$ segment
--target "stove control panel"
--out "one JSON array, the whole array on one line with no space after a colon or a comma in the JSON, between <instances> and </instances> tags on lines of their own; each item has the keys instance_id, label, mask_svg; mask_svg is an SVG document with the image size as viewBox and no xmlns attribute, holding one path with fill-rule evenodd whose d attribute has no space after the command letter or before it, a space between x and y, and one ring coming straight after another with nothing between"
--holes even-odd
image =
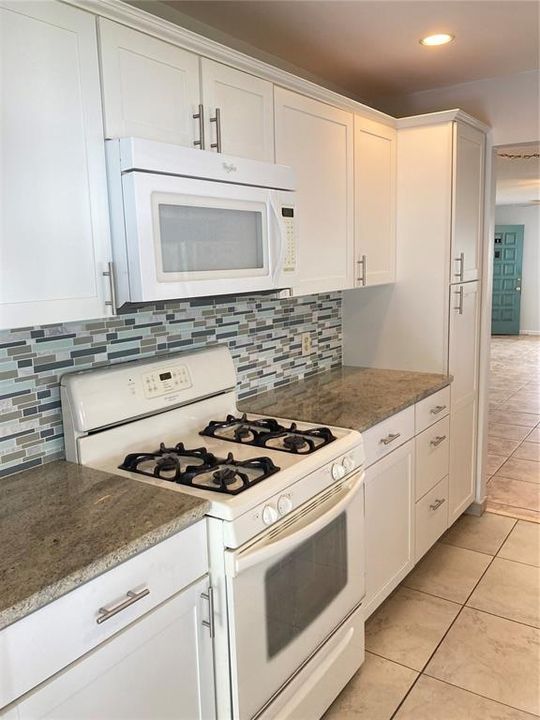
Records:
<instances>
[{"instance_id":1,"label":"stove control panel","mask_svg":"<svg viewBox=\"0 0 540 720\"><path fill-rule=\"evenodd\" d=\"M192 383L188 368L184 365L177 365L159 369L142 375L142 381L145 396L149 399L176 392L192 387Z\"/></svg>"}]
</instances>

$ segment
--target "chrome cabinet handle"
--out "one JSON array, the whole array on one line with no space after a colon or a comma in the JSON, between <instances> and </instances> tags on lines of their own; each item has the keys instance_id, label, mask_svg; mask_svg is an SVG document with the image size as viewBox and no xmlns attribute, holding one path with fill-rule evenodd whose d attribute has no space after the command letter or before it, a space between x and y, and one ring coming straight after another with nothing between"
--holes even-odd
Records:
<instances>
[{"instance_id":1,"label":"chrome cabinet handle","mask_svg":"<svg viewBox=\"0 0 540 720\"><path fill-rule=\"evenodd\" d=\"M446 502L446 499L436 499L434 503L429 506L431 511L435 511Z\"/></svg>"},{"instance_id":2,"label":"chrome cabinet handle","mask_svg":"<svg viewBox=\"0 0 540 720\"><path fill-rule=\"evenodd\" d=\"M464 253L462 252L458 258L455 258L455 262L459 263L459 271L455 273L454 272L454 277L458 277L462 282L464 278Z\"/></svg>"},{"instance_id":3,"label":"chrome cabinet handle","mask_svg":"<svg viewBox=\"0 0 540 720\"><path fill-rule=\"evenodd\" d=\"M213 639L215 635L214 608L214 594L213 589L210 585L206 593L201 593L200 597L208 601L208 620L202 620L202 626L208 627L210 636Z\"/></svg>"},{"instance_id":4,"label":"chrome cabinet handle","mask_svg":"<svg viewBox=\"0 0 540 720\"><path fill-rule=\"evenodd\" d=\"M216 149L217 153L222 153L221 128L221 115L220 108L215 108L215 116L210 118L210 123L216 123L216 142L210 144L210 147Z\"/></svg>"},{"instance_id":5,"label":"chrome cabinet handle","mask_svg":"<svg viewBox=\"0 0 540 720\"><path fill-rule=\"evenodd\" d=\"M139 601L150 594L150 590L146 588L137 593L131 590L126 593L127 599L116 606L109 609L103 607L99 609L99 615L96 619L96 623L100 624L104 622L130 606Z\"/></svg>"},{"instance_id":6,"label":"chrome cabinet handle","mask_svg":"<svg viewBox=\"0 0 540 720\"><path fill-rule=\"evenodd\" d=\"M109 278L110 294L110 300L106 300L104 304L111 307L112 312L113 316L117 314L117 304L115 284L114 262L107 262L107 270L103 272L103 276Z\"/></svg>"},{"instance_id":7,"label":"chrome cabinet handle","mask_svg":"<svg viewBox=\"0 0 540 720\"><path fill-rule=\"evenodd\" d=\"M444 435L441 435L443 436L437 436L433 439L431 440L430 445L434 447L436 447L442 443L446 438L448 436Z\"/></svg>"},{"instance_id":8,"label":"chrome cabinet handle","mask_svg":"<svg viewBox=\"0 0 540 720\"><path fill-rule=\"evenodd\" d=\"M199 139L193 142L194 146L199 147L199 149L204 150L205 148L205 138L204 115L204 107L201 103L198 106L198 113L193 114L193 119L198 119L199 129Z\"/></svg>"},{"instance_id":9,"label":"chrome cabinet handle","mask_svg":"<svg viewBox=\"0 0 540 720\"><path fill-rule=\"evenodd\" d=\"M436 406L430 410L430 413L436 415L443 411L448 406L444 405L438 405Z\"/></svg>"},{"instance_id":10,"label":"chrome cabinet handle","mask_svg":"<svg viewBox=\"0 0 540 720\"><path fill-rule=\"evenodd\" d=\"M459 290L454 292L454 294L458 296L458 305L454 306L454 310L456 310L460 316L461 315L463 314L463 302L464 292L463 287L460 287Z\"/></svg>"},{"instance_id":11,"label":"chrome cabinet handle","mask_svg":"<svg viewBox=\"0 0 540 720\"><path fill-rule=\"evenodd\" d=\"M366 255L361 255L361 259L357 260L357 266L361 266L362 270L361 275L357 278L357 282L364 286L366 285L366 270L367 260Z\"/></svg>"},{"instance_id":12,"label":"chrome cabinet handle","mask_svg":"<svg viewBox=\"0 0 540 720\"><path fill-rule=\"evenodd\" d=\"M394 434L390 433L390 434L380 440L379 443L382 444L387 445L391 443L401 436L401 433L396 433Z\"/></svg>"}]
</instances>

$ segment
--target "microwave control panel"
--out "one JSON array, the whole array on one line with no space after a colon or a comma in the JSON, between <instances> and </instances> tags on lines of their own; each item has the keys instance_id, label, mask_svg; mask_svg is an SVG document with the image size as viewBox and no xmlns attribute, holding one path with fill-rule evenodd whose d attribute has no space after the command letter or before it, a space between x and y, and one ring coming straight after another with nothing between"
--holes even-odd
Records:
<instances>
[{"instance_id":1,"label":"microwave control panel","mask_svg":"<svg viewBox=\"0 0 540 720\"><path fill-rule=\"evenodd\" d=\"M177 365L177 366L160 369L144 374L142 378L144 393L147 398L153 398L187 389L191 387L192 383L188 369L185 365Z\"/></svg>"},{"instance_id":2,"label":"microwave control panel","mask_svg":"<svg viewBox=\"0 0 540 720\"><path fill-rule=\"evenodd\" d=\"M294 208L290 206L282 206L281 211L284 230L285 248L283 270L285 272L293 272L296 268L296 242L295 231Z\"/></svg>"}]
</instances>

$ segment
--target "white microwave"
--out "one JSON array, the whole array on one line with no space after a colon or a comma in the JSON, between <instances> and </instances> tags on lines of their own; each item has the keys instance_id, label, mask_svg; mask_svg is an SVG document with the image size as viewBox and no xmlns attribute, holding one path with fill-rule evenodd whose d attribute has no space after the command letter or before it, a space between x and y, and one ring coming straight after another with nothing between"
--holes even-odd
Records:
<instances>
[{"instance_id":1,"label":"white microwave","mask_svg":"<svg viewBox=\"0 0 540 720\"><path fill-rule=\"evenodd\" d=\"M184 298L265 291L293 287L296 273L296 250L293 170L289 167L239 158L136 138L122 138L106 141L114 268L117 304L170 300Z\"/></svg>"}]
</instances>

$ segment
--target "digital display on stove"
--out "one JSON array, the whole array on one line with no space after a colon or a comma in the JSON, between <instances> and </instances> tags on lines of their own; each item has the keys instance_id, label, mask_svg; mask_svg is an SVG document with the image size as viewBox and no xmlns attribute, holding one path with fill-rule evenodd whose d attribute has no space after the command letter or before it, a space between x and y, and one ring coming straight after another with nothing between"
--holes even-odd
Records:
<instances>
[{"instance_id":1,"label":"digital display on stove","mask_svg":"<svg viewBox=\"0 0 540 720\"><path fill-rule=\"evenodd\" d=\"M169 380L173 377L172 376L171 372L165 372L159 374L159 377L161 381Z\"/></svg>"}]
</instances>

